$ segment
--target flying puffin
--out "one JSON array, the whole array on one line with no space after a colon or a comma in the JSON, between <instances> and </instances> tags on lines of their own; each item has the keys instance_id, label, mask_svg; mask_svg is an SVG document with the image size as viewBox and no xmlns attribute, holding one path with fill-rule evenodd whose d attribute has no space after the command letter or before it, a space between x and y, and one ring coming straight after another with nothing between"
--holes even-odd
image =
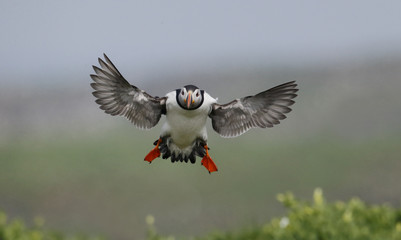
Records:
<instances>
[{"instance_id":1,"label":"flying puffin","mask_svg":"<svg viewBox=\"0 0 401 240\"><path fill-rule=\"evenodd\" d=\"M218 170L209 153L209 148L207 144L207 136L206 125L207 119L211 118L213 129L220 135L227 138L236 137L246 132L252 128L263 128L272 127L287 117L284 115L292 110L288 107L295 103L292 99L296 97L297 85L294 81L288 82L251 96L236 99L226 104L220 104L206 92L193 85L187 85L168 93L163 97L154 97L142 90L131 84L125 79L106 55L104 53L104 60L98 59L100 67L93 66L95 73L90 75L93 81L90 86L95 90L92 94L96 97L96 101L107 114L124 116L137 127L143 129L150 129L158 123L162 115L166 115L166 120L162 128L160 136L154 143L155 147L145 156L144 160L150 163L162 155L163 159L171 158L171 162L188 162L195 163L197 156L202 157L201 163L210 173Z\"/></svg>"}]
</instances>

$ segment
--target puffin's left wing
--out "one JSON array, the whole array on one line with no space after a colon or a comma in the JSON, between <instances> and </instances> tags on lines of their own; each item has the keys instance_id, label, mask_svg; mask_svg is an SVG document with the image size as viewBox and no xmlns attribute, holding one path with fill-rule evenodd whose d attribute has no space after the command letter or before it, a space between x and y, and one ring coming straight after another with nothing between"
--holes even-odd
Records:
<instances>
[{"instance_id":1,"label":"puffin's left wing","mask_svg":"<svg viewBox=\"0 0 401 240\"><path fill-rule=\"evenodd\" d=\"M288 107L295 103L292 99L298 95L294 94L298 91L296 81L291 81L262 92L254 96L250 96L235 100L227 104L221 105L216 103L212 105L212 110L209 116L211 117L213 129L223 137L235 137L240 135L252 128L260 127L261 128L272 127L277 124L282 120L286 118L285 114L292 110Z\"/></svg>"},{"instance_id":2,"label":"puffin's left wing","mask_svg":"<svg viewBox=\"0 0 401 240\"><path fill-rule=\"evenodd\" d=\"M94 66L92 67L96 73L90 75L94 82L90 84L94 90L93 94L97 99L96 101L105 112L112 115L121 115L127 117L136 127L148 129L154 127L160 119L162 114L165 114L165 110L166 97L160 98L152 96L132 85L123 77L114 65L104 53L104 60L98 58L101 68Z\"/></svg>"}]
</instances>

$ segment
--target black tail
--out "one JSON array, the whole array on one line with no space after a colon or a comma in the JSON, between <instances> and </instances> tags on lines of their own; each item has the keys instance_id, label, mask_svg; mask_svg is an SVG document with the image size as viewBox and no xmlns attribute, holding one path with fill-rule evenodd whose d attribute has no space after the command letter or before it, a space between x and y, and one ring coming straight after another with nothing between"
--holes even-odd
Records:
<instances>
[{"instance_id":1,"label":"black tail","mask_svg":"<svg viewBox=\"0 0 401 240\"><path fill-rule=\"evenodd\" d=\"M207 143L205 141L201 139L197 139L192 150L191 154L188 156L181 153L180 152L177 156L175 153L171 153L170 148L169 150L168 144L169 136L165 136L160 138L163 139L159 145L159 148L163 159L167 159L170 158L172 163L177 162L184 162L188 163L189 160L193 165L196 161L196 156L203 157L206 153L206 151L204 147ZM157 145L158 140L154 141L154 145Z\"/></svg>"}]
</instances>

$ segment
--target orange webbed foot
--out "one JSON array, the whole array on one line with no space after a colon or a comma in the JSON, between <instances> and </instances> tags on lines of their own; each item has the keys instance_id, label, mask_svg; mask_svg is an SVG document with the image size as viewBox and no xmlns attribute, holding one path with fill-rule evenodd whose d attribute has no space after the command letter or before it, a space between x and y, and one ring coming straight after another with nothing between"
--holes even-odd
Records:
<instances>
[{"instance_id":1,"label":"orange webbed foot","mask_svg":"<svg viewBox=\"0 0 401 240\"><path fill-rule=\"evenodd\" d=\"M155 159L159 157L160 157L161 153L160 155L159 143L160 144L162 140L159 137L159 139L154 149L153 149L145 156L144 160L149 162L150 163Z\"/></svg>"},{"instance_id":2,"label":"orange webbed foot","mask_svg":"<svg viewBox=\"0 0 401 240\"><path fill-rule=\"evenodd\" d=\"M211 158L208 152L208 148L206 144L204 147L206 151L206 153L204 157L202 158L201 163L209 172L209 173L213 172L218 171L217 167Z\"/></svg>"}]
</instances>

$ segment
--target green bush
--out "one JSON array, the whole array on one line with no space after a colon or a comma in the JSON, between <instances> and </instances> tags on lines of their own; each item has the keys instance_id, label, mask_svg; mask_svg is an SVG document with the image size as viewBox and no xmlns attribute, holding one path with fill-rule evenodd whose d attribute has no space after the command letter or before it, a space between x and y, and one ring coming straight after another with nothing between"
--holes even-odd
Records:
<instances>
[{"instance_id":1,"label":"green bush","mask_svg":"<svg viewBox=\"0 0 401 240\"><path fill-rule=\"evenodd\" d=\"M387 205L367 205L356 197L347 202L340 202L329 203L324 199L321 189L315 189L312 202L305 202L297 200L291 193L281 194L278 195L278 200L287 208L288 212L286 216L279 218L275 218L265 225L246 229L236 232L216 232L200 238L194 238L200 240L254 240L318 240L401 240L401 209L396 209ZM149 229L148 236L148 240L166 240L175 239L172 237L165 237L159 236L154 230L152 224Z\"/></svg>"},{"instance_id":2,"label":"green bush","mask_svg":"<svg viewBox=\"0 0 401 240\"><path fill-rule=\"evenodd\" d=\"M7 215L0 211L0 240L98 240L101 238L95 237L91 237L84 235L65 235L59 232L51 231L43 229L44 220L41 218L35 218L33 226L29 227L21 220L16 219L9 221L7 219Z\"/></svg>"},{"instance_id":3,"label":"green bush","mask_svg":"<svg viewBox=\"0 0 401 240\"><path fill-rule=\"evenodd\" d=\"M269 223L261 228L256 230L257 239L295 239L322 240L341 239L364 240L370 239L374 240L393 239L401 239L401 210L393 208L387 205L377 205L369 206L357 198L354 198L347 202L343 202L327 203L320 189L316 189L313 196L313 202L302 202L295 199L291 193L277 195L278 199L288 210L288 215L280 219L274 219ZM289 224L282 224L284 222Z\"/></svg>"}]
</instances>

